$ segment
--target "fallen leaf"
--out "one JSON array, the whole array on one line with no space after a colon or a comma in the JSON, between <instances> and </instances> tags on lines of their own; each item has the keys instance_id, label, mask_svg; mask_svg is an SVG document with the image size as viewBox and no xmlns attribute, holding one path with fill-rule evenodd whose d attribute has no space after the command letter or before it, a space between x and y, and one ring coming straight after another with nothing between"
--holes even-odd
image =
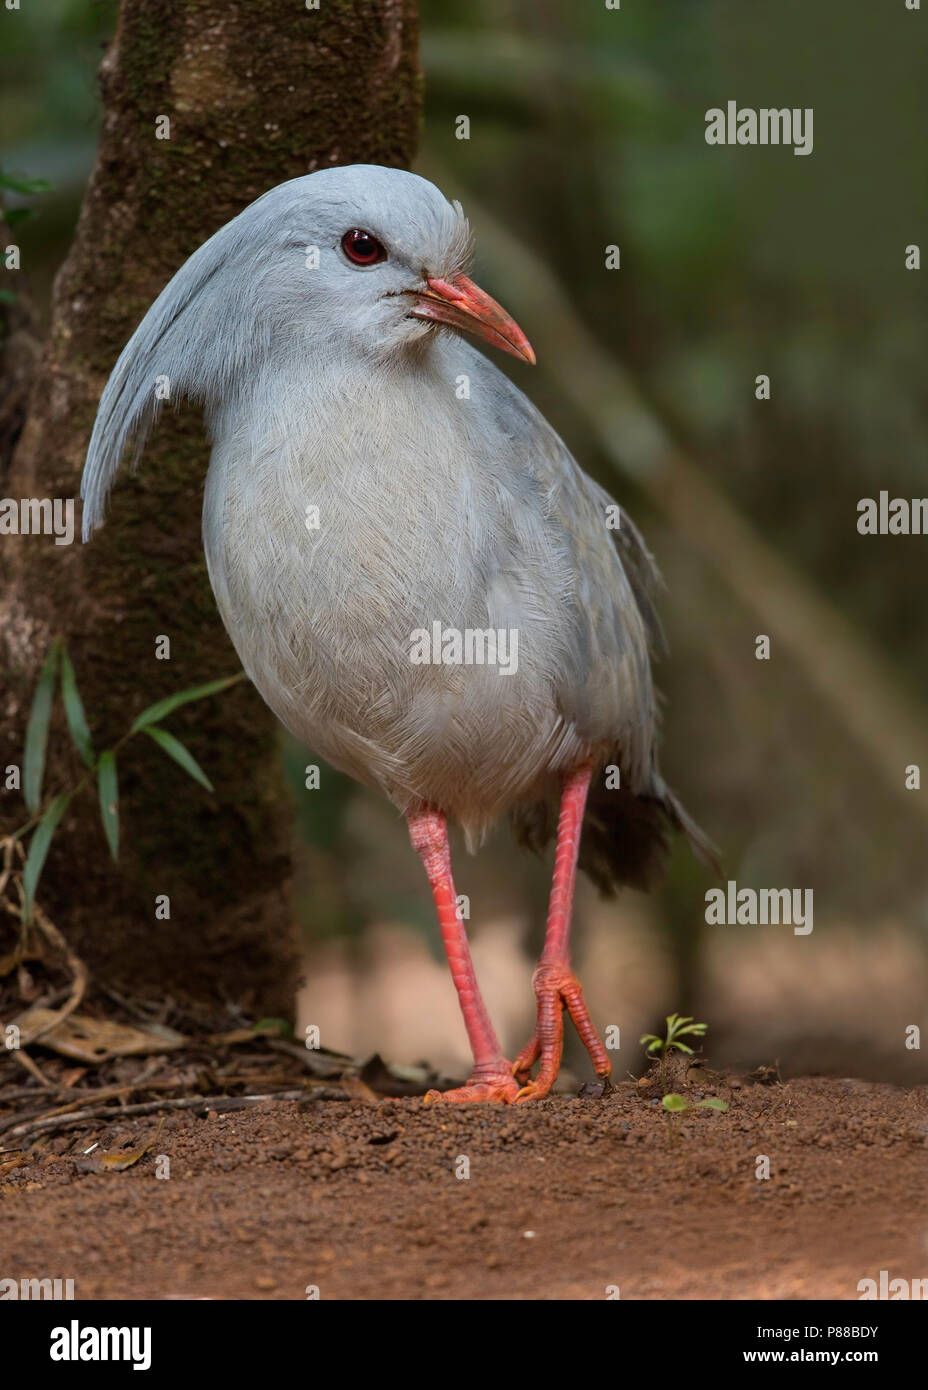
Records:
<instances>
[{"instance_id":1,"label":"fallen leaf","mask_svg":"<svg viewBox=\"0 0 928 1390\"><path fill-rule=\"evenodd\" d=\"M118 1056L148 1055L174 1051L189 1042L183 1035L163 1025L153 1025L146 1029L73 1013L43 1033L44 1028L55 1015L53 1011L40 1007L33 1007L12 1021L21 1029L21 1046L26 1047L34 1037L44 1047L80 1062L94 1065Z\"/></svg>"},{"instance_id":2,"label":"fallen leaf","mask_svg":"<svg viewBox=\"0 0 928 1390\"><path fill-rule=\"evenodd\" d=\"M164 1122L163 1118L155 1132L142 1147L130 1150L103 1151L75 1160L75 1165L85 1171L101 1172L106 1171L123 1171L133 1166L156 1145L160 1137Z\"/></svg>"},{"instance_id":3,"label":"fallen leaf","mask_svg":"<svg viewBox=\"0 0 928 1390\"><path fill-rule=\"evenodd\" d=\"M135 1165L144 1155L150 1146L146 1146L135 1150L111 1152L105 1152L98 1156L101 1165L104 1169L114 1171L121 1171Z\"/></svg>"}]
</instances>

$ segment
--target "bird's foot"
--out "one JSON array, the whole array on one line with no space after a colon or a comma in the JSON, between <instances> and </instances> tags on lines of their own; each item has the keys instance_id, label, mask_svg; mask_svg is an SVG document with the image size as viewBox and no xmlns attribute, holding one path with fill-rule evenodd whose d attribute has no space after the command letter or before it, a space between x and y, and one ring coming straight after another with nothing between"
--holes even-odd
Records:
<instances>
[{"instance_id":1,"label":"bird's foot","mask_svg":"<svg viewBox=\"0 0 928 1390\"><path fill-rule=\"evenodd\" d=\"M442 1092L434 1089L429 1091L424 1098L426 1105L437 1102L470 1103L501 1102L510 1103L514 1101L519 1091L519 1083L509 1070L501 1069L490 1074L474 1074L465 1086ZM508 1062L503 1065L508 1068Z\"/></svg>"},{"instance_id":2,"label":"bird's foot","mask_svg":"<svg viewBox=\"0 0 928 1390\"><path fill-rule=\"evenodd\" d=\"M597 1076L604 1080L611 1074L611 1064L601 1041L591 1021L579 982L568 965L561 962L542 962L535 971L533 982L536 998L536 1028L532 1038L513 1063L513 1076L520 1088L514 1099L518 1103L546 1096L557 1078L563 1049L563 1012L566 1008L591 1058ZM538 1076L531 1080L530 1069L540 1057Z\"/></svg>"}]
</instances>

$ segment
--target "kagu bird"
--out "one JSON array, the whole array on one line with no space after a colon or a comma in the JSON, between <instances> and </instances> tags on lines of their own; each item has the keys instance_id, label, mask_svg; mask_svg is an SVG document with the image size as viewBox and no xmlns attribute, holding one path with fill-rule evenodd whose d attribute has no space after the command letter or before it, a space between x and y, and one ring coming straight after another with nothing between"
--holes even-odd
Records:
<instances>
[{"instance_id":1,"label":"kagu bird","mask_svg":"<svg viewBox=\"0 0 928 1390\"><path fill-rule=\"evenodd\" d=\"M571 969L568 939L577 861L602 888L645 883L665 852L668 826L682 829L704 857L711 849L658 774L654 750L656 720L649 652L658 630L648 594L654 567L636 531L604 491L582 471L558 436L516 386L466 339L466 332L531 364L535 354L513 319L466 276L471 235L461 210L430 183L406 171L364 165L326 169L274 187L216 233L182 266L151 307L122 353L103 393L82 479L85 541L99 524L125 447L134 437L137 457L161 405L155 379L202 404L213 445L204 498L203 535L209 574L221 615L249 677L287 729L331 764L386 795L404 815L430 883L474 1058L471 1080L442 1099L517 1101L547 1094L560 1068L565 1006L603 1079L611 1068ZM537 1029L514 1063L505 1059L479 993L452 880L447 820L459 822L472 849L504 812L521 840L541 849L557 830L556 860L543 955L534 976ZM490 635L501 635L508 661L494 661ZM423 661L422 633L438 638Z\"/></svg>"}]
</instances>

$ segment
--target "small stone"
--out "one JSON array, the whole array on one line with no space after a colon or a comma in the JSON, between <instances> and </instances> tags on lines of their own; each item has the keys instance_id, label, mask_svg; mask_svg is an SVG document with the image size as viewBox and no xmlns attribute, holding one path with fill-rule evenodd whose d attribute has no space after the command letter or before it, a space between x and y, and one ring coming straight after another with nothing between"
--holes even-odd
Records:
<instances>
[{"instance_id":1,"label":"small stone","mask_svg":"<svg viewBox=\"0 0 928 1390\"><path fill-rule=\"evenodd\" d=\"M595 1082L584 1082L577 1093L577 1099L601 1099L606 1092L606 1083L600 1081Z\"/></svg>"}]
</instances>

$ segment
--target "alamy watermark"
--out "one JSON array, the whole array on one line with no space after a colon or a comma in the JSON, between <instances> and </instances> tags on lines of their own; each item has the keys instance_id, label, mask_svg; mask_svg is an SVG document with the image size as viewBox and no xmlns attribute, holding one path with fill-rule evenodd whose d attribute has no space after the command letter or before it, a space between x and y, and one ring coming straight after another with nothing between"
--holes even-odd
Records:
<instances>
[{"instance_id":1,"label":"alamy watermark","mask_svg":"<svg viewBox=\"0 0 928 1390\"><path fill-rule=\"evenodd\" d=\"M899 1277L890 1279L888 1270L880 1270L878 1282L875 1278L864 1278L858 1282L857 1287L860 1301L886 1300L893 1301L921 1301L928 1300L928 1278L914 1279Z\"/></svg>"},{"instance_id":2,"label":"alamy watermark","mask_svg":"<svg viewBox=\"0 0 928 1390\"><path fill-rule=\"evenodd\" d=\"M861 498L857 504L857 531L863 535L881 534L928 535L928 498L890 498L888 491L882 489L876 498Z\"/></svg>"},{"instance_id":3,"label":"alamy watermark","mask_svg":"<svg viewBox=\"0 0 928 1390\"><path fill-rule=\"evenodd\" d=\"M793 155L804 156L811 154L813 149L813 108L739 108L736 101L730 99L724 108L711 108L705 112L706 125L705 138L707 144L724 145L793 145Z\"/></svg>"},{"instance_id":4,"label":"alamy watermark","mask_svg":"<svg viewBox=\"0 0 928 1390\"><path fill-rule=\"evenodd\" d=\"M71 545L74 539L75 527L75 499L25 498L0 498L0 537L8 535L43 535L54 536L56 545Z\"/></svg>"},{"instance_id":5,"label":"alamy watermark","mask_svg":"<svg viewBox=\"0 0 928 1390\"><path fill-rule=\"evenodd\" d=\"M74 1300L74 1278L34 1278L24 1277L18 1278L6 1277L0 1279L0 1301L11 1301Z\"/></svg>"},{"instance_id":6,"label":"alamy watermark","mask_svg":"<svg viewBox=\"0 0 928 1390\"><path fill-rule=\"evenodd\" d=\"M717 925L792 925L794 934L807 935L813 931L813 889L768 889L738 888L736 881L729 880L725 888L708 889L705 895L706 906L705 919L707 923Z\"/></svg>"},{"instance_id":7,"label":"alamy watermark","mask_svg":"<svg viewBox=\"0 0 928 1390\"><path fill-rule=\"evenodd\" d=\"M51 1361L131 1362L133 1370L148 1370L151 1365L151 1328L136 1326L82 1326L76 1318L68 1325L51 1328L49 1354Z\"/></svg>"},{"instance_id":8,"label":"alamy watermark","mask_svg":"<svg viewBox=\"0 0 928 1390\"><path fill-rule=\"evenodd\" d=\"M416 665L476 665L497 666L501 675L513 675L518 668L519 629L494 628L480 629L444 627L440 621L433 621L430 628L417 628L410 635L410 661Z\"/></svg>"}]
</instances>

